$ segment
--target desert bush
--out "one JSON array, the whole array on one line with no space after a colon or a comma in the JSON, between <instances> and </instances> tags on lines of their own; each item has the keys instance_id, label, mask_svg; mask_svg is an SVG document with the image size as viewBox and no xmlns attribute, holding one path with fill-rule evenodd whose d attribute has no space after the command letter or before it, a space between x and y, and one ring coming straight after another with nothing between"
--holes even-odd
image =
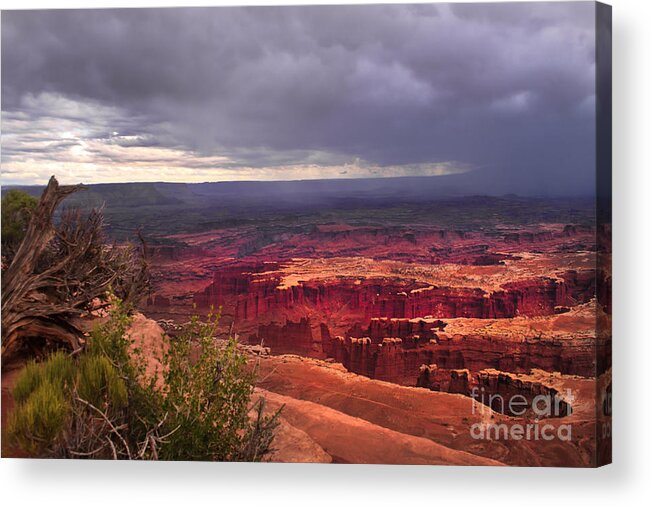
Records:
<instances>
[{"instance_id":1,"label":"desert bush","mask_svg":"<svg viewBox=\"0 0 651 507\"><path fill-rule=\"evenodd\" d=\"M18 379L14 391L16 407L9 424L9 435L13 443L29 455L43 457L81 457L135 459L259 461L270 451L279 413L265 415L263 401L251 408L256 371L247 365L246 357L239 351L235 338L222 343L214 339L218 316L210 315L205 323L194 317L162 355L161 383L154 377L146 375L143 354L126 335L130 324L129 307L112 297L111 313L107 321L93 330L85 350L73 357L60 350L41 363L29 362Z\"/></svg>"},{"instance_id":2,"label":"desert bush","mask_svg":"<svg viewBox=\"0 0 651 507\"><path fill-rule=\"evenodd\" d=\"M6 192L1 201L1 239L3 250L3 255L12 257L20 243L23 239L33 211L36 207L38 200L32 196L20 190L13 189Z\"/></svg>"},{"instance_id":3,"label":"desert bush","mask_svg":"<svg viewBox=\"0 0 651 507\"><path fill-rule=\"evenodd\" d=\"M74 377L75 371L75 366L71 357L63 351L55 351L48 359L45 363L39 364L33 360L28 362L24 370L21 375L17 380L13 393L14 398L17 403L23 402L39 387L44 383L49 383L56 387L61 388L71 383Z\"/></svg>"},{"instance_id":4,"label":"desert bush","mask_svg":"<svg viewBox=\"0 0 651 507\"><path fill-rule=\"evenodd\" d=\"M122 419L120 412L127 406L127 393L126 386L118 371L105 356L83 354L74 359L64 351L57 351L41 364L33 362L27 365L18 379L13 394L17 405L10 418L8 435L15 445L31 456L50 457L102 456L100 451L108 451L112 444L108 441L118 437L112 429L109 416L115 420Z\"/></svg>"},{"instance_id":5,"label":"desert bush","mask_svg":"<svg viewBox=\"0 0 651 507\"><path fill-rule=\"evenodd\" d=\"M119 376L118 371L111 363L107 357L95 355L86 355L80 358L78 369L78 379L76 387L77 395L82 399L97 407L101 407L105 404L110 407L114 411L119 410L127 406L128 399L127 390L124 382Z\"/></svg>"},{"instance_id":6,"label":"desert bush","mask_svg":"<svg viewBox=\"0 0 651 507\"><path fill-rule=\"evenodd\" d=\"M164 359L165 371L163 410L169 416L167 424L170 429L178 429L172 433L166 446L161 449L161 459L237 461L253 461L259 459L270 450L273 431L277 424L278 413L267 417L262 415L263 404L257 405L258 413L252 422L249 416L256 372L246 366L246 357L237 349L237 341L232 337L223 344L214 339L219 316L210 314L204 323L195 316L179 335L172 341Z\"/></svg>"},{"instance_id":7,"label":"desert bush","mask_svg":"<svg viewBox=\"0 0 651 507\"><path fill-rule=\"evenodd\" d=\"M37 456L41 455L50 456L48 449L61 433L68 415L69 408L62 387L42 379L37 386L24 400L13 413L8 426L10 438L24 451L31 455Z\"/></svg>"},{"instance_id":8,"label":"desert bush","mask_svg":"<svg viewBox=\"0 0 651 507\"><path fill-rule=\"evenodd\" d=\"M13 396L16 403L23 403L39 386L43 379L43 368L34 360L30 360L25 366L17 380L13 392Z\"/></svg>"}]
</instances>

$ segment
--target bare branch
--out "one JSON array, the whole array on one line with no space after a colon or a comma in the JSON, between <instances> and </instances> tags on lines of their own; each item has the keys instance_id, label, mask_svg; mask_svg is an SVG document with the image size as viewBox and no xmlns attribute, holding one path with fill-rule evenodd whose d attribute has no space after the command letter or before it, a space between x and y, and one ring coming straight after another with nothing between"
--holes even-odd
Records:
<instances>
[{"instance_id":1,"label":"bare branch","mask_svg":"<svg viewBox=\"0 0 651 507\"><path fill-rule=\"evenodd\" d=\"M106 414L89 402L77 396L76 399L79 402L90 408L95 412L102 417L104 421L108 424L114 434L119 438L125 449L128 459L132 459L130 450L129 446L124 438L117 428L113 424Z\"/></svg>"},{"instance_id":2,"label":"bare branch","mask_svg":"<svg viewBox=\"0 0 651 507\"><path fill-rule=\"evenodd\" d=\"M82 187L61 187L53 176L33 213L24 239L2 277L2 347L3 365L9 363L21 350L43 346L43 341L60 343L75 351L83 346L85 333L83 317L90 317L92 312L103 305L109 288L126 303L135 303L142 297L149 282L145 243L141 231L137 232L142 245L140 251L130 245L107 245L104 239L102 210L94 209L83 215L79 209L63 211L56 226L53 222L54 213L64 198Z\"/></svg>"}]
</instances>

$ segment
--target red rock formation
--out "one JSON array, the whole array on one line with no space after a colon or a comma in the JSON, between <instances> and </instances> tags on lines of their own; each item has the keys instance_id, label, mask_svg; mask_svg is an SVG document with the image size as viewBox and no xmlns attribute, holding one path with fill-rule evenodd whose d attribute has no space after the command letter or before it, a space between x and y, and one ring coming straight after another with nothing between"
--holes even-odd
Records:
<instances>
[{"instance_id":1,"label":"red rock formation","mask_svg":"<svg viewBox=\"0 0 651 507\"><path fill-rule=\"evenodd\" d=\"M417 386L443 392L463 394L471 397L488 406L493 410L500 413L513 416L522 416L526 414L532 417L565 417L572 413L571 403L563 399L563 395L542 378L535 375L521 375L490 369L482 370L476 373L472 373L467 369L441 369L435 364L421 366ZM539 402L533 407L538 396Z\"/></svg>"},{"instance_id":2,"label":"red rock formation","mask_svg":"<svg viewBox=\"0 0 651 507\"><path fill-rule=\"evenodd\" d=\"M443 230L417 226L361 227L342 224L287 227L272 234L245 227L176 238L190 249L188 253L204 251L208 258L173 261L184 255L163 249L156 255L171 259L158 266L171 288L154 294L149 304L166 318L189 300L197 304L201 313L221 306L225 329L233 322L236 333L252 342L262 341L276 353L286 352L321 357L325 354L344 364L350 370L372 377L414 386L422 364L438 364L442 369L497 369L521 373L533 368L587 375L595 373L595 354L600 372L607 368L608 333L603 333L599 347L585 335L572 340L556 337L539 338L526 333L516 339L471 329L443 333L444 319L510 320L526 317L569 315L573 309L593 298L598 289L595 282L595 231L585 227L552 225L468 231ZM608 287L602 282L598 296L608 312ZM607 250L608 230L598 232L605 246L599 249ZM177 296L176 287L193 289ZM604 269L599 274L605 282L610 276ZM566 327L568 333L573 329L571 321Z\"/></svg>"},{"instance_id":3,"label":"red rock formation","mask_svg":"<svg viewBox=\"0 0 651 507\"><path fill-rule=\"evenodd\" d=\"M348 331L347 335L353 337L361 337L366 336L370 338L373 343L381 343L384 338L397 337L405 340L412 338L417 337L417 341L422 338L427 342L431 339L436 338L436 333L444 329L446 325L442 320L411 319L385 318L372 318L368 327L363 327L358 323Z\"/></svg>"},{"instance_id":4,"label":"red rock formation","mask_svg":"<svg viewBox=\"0 0 651 507\"><path fill-rule=\"evenodd\" d=\"M587 354L564 349L560 344L548 343L539 346L527 344L523 353L512 354L512 343L486 343L485 337L468 335L461 340L439 335L444 323L421 318L429 315L437 319L455 318L506 319L522 316L555 315L563 308L570 308L594 296L594 271L568 271L555 278L532 278L504 284L501 289L491 292L465 287L438 287L402 279L343 277L297 281L292 285L283 285L278 263L244 262L221 268L214 273L212 283L193 298L200 308L221 307L223 315L238 325L237 331L251 342L263 340L275 352L306 354L319 357L324 353L340 361L350 370L375 378L413 385L418 374L418 368L422 363L439 362L453 368L477 367L524 371L531 367L583 374L595 368ZM333 340L325 323L331 315L337 315L334 332L352 338L368 337L372 346L360 348L362 343ZM400 338L400 344L393 350L386 338ZM355 325L349 328L343 327L347 321ZM361 322L370 322L369 327L362 327Z\"/></svg>"},{"instance_id":5,"label":"red rock formation","mask_svg":"<svg viewBox=\"0 0 651 507\"><path fill-rule=\"evenodd\" d=\"M271 271L268 264L261 263L253 265L248 264L223 268L214 274L213 282L202 292L195 295L194 301L201 307L222 306L238 320L252 320L276 309L287 310L304 304L320 310L337 311L343 308L348 312L367 319L377 317L402 318L413 318L431 315L440 318L512 318L519 315L535 316L553 314L556 306L573 306L593 298L595 288L593 271L563 273L562 279L542 278L523 280L503 285L503 290L488 293L481 289L450 287L436 287L417 282L410 283L371 278L363 280L351 277L345 278L305 281L288 287L280 286L280 274Z\"/></svg>"},{"instance_id":6,"label":"red rock formation","mask_svg":"<svg viewBox=\"0 0 651 507\"><path fill-rule=\"evenodd\" d=\"M561 424L572 424L572 440L566 442L529 439L494 439L478 441L469 435L472 424L485 422L487 418L493 423L524 424L531 422L531 417L514 418L490 411L468 397L417 388L411 388L374 380L343 371L339 365L297 356L262 356L259 361L260 387L295 400L309 401L399 432L429 439L447 446L494 458L511 465L530 466L542 465L569 466L589 465L596 451L595 440L596 430L594 405L589 402L594 398L595 380L556 376L541 377L541 382L550 385L564 395L569 387L580 402L569 417L548 419L544 422L555 427ZM304 413L310 420L298 419L292 423L308 432L319 430L328 441L321 445L335 456L349 448L358 449L361 432L354 431L333 435L330 427L340 427L339 422L323 418L315 406ZM339 446L340 451L334 452L333 444Z\"/></svg>"},{"instance_id":7,"label":"red rock formation","mask_svg":"<svg viewBox=\"0 0 651 507\"><path fill-rule=\"evenodd\" d=\"M594 337L576 337L571 340L554 337L523 337L516 341L495 336L475 335L449 335L445 333L439 333L433 338L417 335L379 339L380 335L375 338L336 337L328 340L324 339L323 347L325 352L343 365L350 371L373 378L415 386L422 364L437 364L444 369L468 369L475 371L492 368L504 371L525 373L533 369L538 369L594 377L596 370L597 354L607 356L607 348L596 346ZM392 328L404 333L409 328L398 321ZM377 323L369 327L376 329Z\"/></svg>"},{"instance_id":8,"label":"red rock formation","mask_svg":"<svg viewBox=\"0 0 651 507\"><path fill-rule=\"evenodd\" d=\"M315 342L312 331L312 327L308 318L301 318L299 322L294 322L288 321L283 325L273 323L269 324L260 324L256 335L249 337L249 343L261 344L270 348L273 353L285 353L287 352L309 354L314 352L319 353L321 348L320 342Z\"/></svg>"}]
</instances>

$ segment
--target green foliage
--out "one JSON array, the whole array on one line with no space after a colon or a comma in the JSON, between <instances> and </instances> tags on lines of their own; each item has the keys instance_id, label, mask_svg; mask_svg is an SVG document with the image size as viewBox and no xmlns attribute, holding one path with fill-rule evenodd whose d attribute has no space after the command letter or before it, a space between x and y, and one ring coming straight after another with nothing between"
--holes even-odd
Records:
<instances>
[{"instance_id":1,"label":"green foliage","mask_svg":"<svg viewBox=\"0 0 651 507\"><path fill-rule=\"evenodd\" d=\"M98 356L105 356L123 373L128 376L135 376L135 365L130 352L131 341L127 338L127 330L131 324L132 320L129 314L130 308L124 304L121 300L113 296L109 296L110 310L109 319L103 324L94 328L91 332L90 336L89 343L85 350L86 354Z\"/></svg>"},{"instance_id":2,"label":"green foliage","mask_svg":"<svg viewBox=\"0 0 651 507\"><path fill-rule=\"evenodd\" d=\"M62 351L57 351L49 357L47 361L42 364L38 364L34 361L30 361L26 366L20 377L17 380L13 393L14 398L17 403L23 402L37 389L46 382L58 388L63 388L71 384L75 376L75 366L73 361L68 354Z\"/></svg>"},{"instance_id":3,"label":"green foliage","mask_svg":"<svg viewBox=\"0 0 651 507\"><path fill-rule=\"evenodd\" d=\"M103 324L93 329L83 356L93 356L107 359L114 366L126 389L127 402L122 412L122 421L129 426L129 432L127 438L134 448L144 439L148 438L149 430L158 424L162 406L161 391L156 387L156 377L148 377L145 373L145 359L141 350L136 347L133 339L129 338L127 332L132 322L130 314L131 308L115 296L109 295L110 309L109 319Z\"/></svg>"},{"instance_id":4,"label":"green foliage","mask_svg":"<svg viewBox=\"0 0 651 507\"><path fill-rule=\"evenodd\" d=\"M124 381L119 377L118 372L106 356L84 354L77 361L63 351L57 351L41 364L30 362L18 378L13 393L17 405L10 419L9 426L9 436L18 446L31 455L38 456L58 456L61 451L69 450L65 440L71 432L78 429L80 413L86 414L88 423L92 424L91 418L97 414L90 414L87 404L112 412L125 408L127 404L127 393Z\"/></svg>"},{"instance_id":5,"label":"green foliage","mask_svg":"<svg viewBox=\"0 0 651 507\"><path fill-rule=\"evenodd\" d=\"M271 436L277 423L277 416L263 417L261 412L257 421L252 424L249 413L256 372L247 367L246 358L238 349L236 340L232 337L225 343L219 343L214 338L219 317L211 314L205 323L194 317L182 333L173 340L165 357L165 395L163 401L164 412L171 414L168 425L173 428L179 428L169 437L169 442L161 451L161 458L165 459L226 461L259 459L269 448L270 440L261 454L252 450L257 447L248 445L252 437L261 431Z\"/></svg>"},{"instance_id":6,"label":"green foliage","mask_svg":"<svg viewBox=\"0 0 651 507\"><path fill-rule=\"evenodd\" d=\"M1 238L4 246L10 246L15 248L23 239L33 211L36 207L38 203L38 199L24 192L17 190L9 190L2 199L1 206L1 217L2 221L1 232Z\"/></svg>"},{"instance_id":7,"label":"green foliage","mask_svg":"<svg viewBox=\"0 0 651 507\"><path fill-rule=\"evenodd\" d=\"M18 446L31 455L37 456L50 446L63 429L70 408L65 396L63 386L51 383L41 376L40 383L23 402L19 404L9 420L8 429L9 436Z\"/></svg>"},{"instance_id":8,"label":"green foliage","mask_svg":"<svg viewBox=\"0 0 651 507\"><path fill-rule=\"evenodd\" d=\"M113 410L118 410L126 407L128 400L127 389L123 380L119 377L117 369L115 369L107 357L94 355L85 355L79 360L78 371L78 380L77 389L79 397L97 407L109 406Z\"/></svg>"},{"instance_id":9,"label":"green foliage","mask_svg":"<svg viewBox=\"0 0 651 507\"><path fill-rule=\"evenodd\" d=\"M159 379L146 373L143 354L126 335L131 322L127 307L113 297L109 320L92 331L87 348L74 358L62 352L56 352L40 364L32 362L27 365L17 381L14 392L17 405L9 424L11 440L32 456L77 457L102 457L183 460L236 460L257 461L270 451L279 412L268 417L264 413L264 401L250 411L256 372L250 369L234 338L222 343L214 339L218 316L210 315L205 323L194 317L161 357L163 367Z\"/></svg>"},{"instance_id":10,"label":"green foliage","mask_svg":"<svg viewBox=\"0 0 651 507\"><path fill-rule=\"evenodd\" d=\"M13 391L13 395L16 403L22 403L42 384L44 377L43 373L44 371L43 367L32 360L25 367L18 378Z\"/></svg>"}]
</instances>

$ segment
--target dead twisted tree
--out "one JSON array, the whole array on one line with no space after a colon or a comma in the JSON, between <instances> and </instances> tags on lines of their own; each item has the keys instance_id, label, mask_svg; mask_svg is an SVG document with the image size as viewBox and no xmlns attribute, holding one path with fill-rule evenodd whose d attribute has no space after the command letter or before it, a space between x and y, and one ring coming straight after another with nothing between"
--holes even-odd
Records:
<instances>
[{"instance_id":1,"label":"dead twisted tree","mask_svg":"<svg viewBox=\"0 0 651 507\"><path fill-rule=\"evenodd\" d=\"M66 197L82 188L81 186L60 186L54 176L50 180L32 216L23 241L2 276L2 354L3 364L10 362L23 350L49 343L62 344L73 350L83 347L85 331L83 318L106 303L106 294L109 289L126 302L135 302L143 293L149 282L145 243L139 235L143 247L139 250L129 245L106 245L103 231L103 212L95 209L83 215L80 210L64 210L57 225L53 221L56 209Z\"/></svg>"}]
</instances>

